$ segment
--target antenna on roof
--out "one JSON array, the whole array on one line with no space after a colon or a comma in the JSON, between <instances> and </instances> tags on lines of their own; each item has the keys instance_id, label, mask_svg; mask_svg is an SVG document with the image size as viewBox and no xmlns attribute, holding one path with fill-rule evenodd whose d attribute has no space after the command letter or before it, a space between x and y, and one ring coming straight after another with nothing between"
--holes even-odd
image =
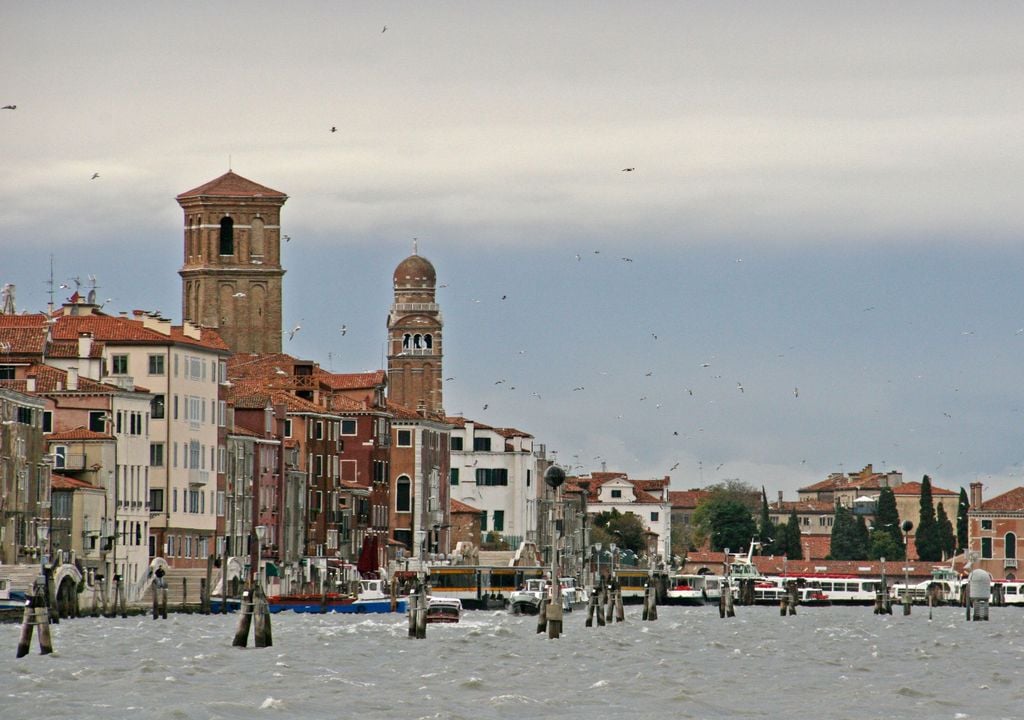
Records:
<instances>
[{"instance_id":1,"label":"antenna on roof","mask_svg":"<svg viewBox=\"0 0 1024 720\"><path fill-rule=\"evenodd\" d=\"M48 316L52 316L54 309L54 271L53 254L51 253L49 257L49 278L46 282L48 289L47 293L49 297L48 306Z\"/></svg>"},{"instance_id":2,"label":"antenna on roof","mask_svg":"<svg viewBox=\"0 0 1024 720\"><path fill-rule=\"evenodd\" d=\"M229 152L228 159L228 171L230 172L232 169L231 155Z\"/></svg>"},{"instance_id":3,"label":"antenna on roof","mask_svg":"<svg viewBox=\"0 0 1024 720\"><path fill-rule=\"evenodd\" d=\"M0 294L0 314L15 314L15 285L11 283L5 283Z\"/></svg>"},{"instance_id":4,"label":"antenna on roof","mask_svg":"<svg viewBox=\"0 0 1024 720\"><path fill-rule=\"evenodd\" d=\"M413 255L417 255L418 253L418 238L414 237L412 243L413 250L412 251Z\"/></svg>"}]
</instances>

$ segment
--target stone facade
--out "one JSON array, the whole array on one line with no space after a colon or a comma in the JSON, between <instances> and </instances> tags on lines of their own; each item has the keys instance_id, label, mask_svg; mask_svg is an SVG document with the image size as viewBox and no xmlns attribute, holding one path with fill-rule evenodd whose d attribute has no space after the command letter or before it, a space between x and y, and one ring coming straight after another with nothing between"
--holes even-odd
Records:
<instances>
[{"instance_id":1,"label":"stone facade","mask_svg":"<svg viewBox=\"0 0 1024 720\"><path fill-rule=\"evenodd\" d=\"M182 315L186 322L216 329L230 348L238 353L261 353L280 352L282 344L282 281L285 271L281 265L280 210L287 198L285 194L250 181L229 171L223 176L176 196L184 212L184 264L179 273L182 279Z\"/></svg>"}]
</instances>

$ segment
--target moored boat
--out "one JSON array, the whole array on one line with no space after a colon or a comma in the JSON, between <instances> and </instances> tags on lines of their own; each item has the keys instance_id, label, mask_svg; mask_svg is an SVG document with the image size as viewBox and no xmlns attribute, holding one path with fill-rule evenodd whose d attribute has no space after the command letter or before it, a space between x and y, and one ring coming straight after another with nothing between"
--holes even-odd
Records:
<instances>
[{"instance_id":1,"label":"moored boat","mask_svg":"<svg viewBox=\"0 0 1024 720\"><path fill-rule=\"evenodd\" d=\"M457 598L429 596L426 614L426 623L457 623L461 620L462 606L461 601Z\"/></svg>"},{"instance_id":2,"label":"moored boat","mask_svg":"<svg viewBox=\"0 0 1024 720\"><path fill-rule=\"evenodd\" d=\"M511 593L509 600L509 612L516 615L535 615L539 613L541 603L547 592L547 581L540 578L528 579L522 588Z\"/></svg>"},{"instance_id":3,"label":"moored boat","mask_svg":"<svg viewBox=\"0 0 1024 720\"><path fill-rule=\"evenodd\" d=\"M699 574L675 574L670 577L668 590L666 594L668 604L677 605L704 605L707 601L705 586L708 576Z\"/></svg>"}]
</instances>

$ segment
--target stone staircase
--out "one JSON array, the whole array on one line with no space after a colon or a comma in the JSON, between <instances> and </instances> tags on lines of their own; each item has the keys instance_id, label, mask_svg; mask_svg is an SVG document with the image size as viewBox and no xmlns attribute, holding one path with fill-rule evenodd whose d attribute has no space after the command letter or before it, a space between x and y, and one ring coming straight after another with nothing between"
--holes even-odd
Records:
<instances>
[{"instance_id":1,"label":"stone staircase","mask_svg":"<svg viewBox=\"0 0 1024 720\"><path fill-rule=\"evenodd\" d=\"M490 551L480 550L478 553L478 564L482 566L498 567L499 566L504 567L509 565L515 555L515 551Z\"/></svg>"}]
</instances>

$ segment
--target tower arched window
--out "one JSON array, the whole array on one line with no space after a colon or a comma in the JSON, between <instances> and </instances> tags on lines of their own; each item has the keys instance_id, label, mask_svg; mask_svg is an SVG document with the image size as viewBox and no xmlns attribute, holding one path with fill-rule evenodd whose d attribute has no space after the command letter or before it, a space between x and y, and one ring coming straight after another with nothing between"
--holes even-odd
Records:
<instances>
[{"instance_id":1,"label":"tower arched window","mask_svg":"<svg viewBox=\"0 0 1024 720\"><path fill-rule=\"evenodd\" d=\"M420 334L415 334L413 338L413 345L414 349L420 349L422 346L422 338Z\"/></svg>"},{"instance_id":2,"label":"tower arched window","mask_svg":"<svg viewBox=\"0 0 1024 720\"><path fill-rule=\"evenodd\" d=\"M432 349L432 335L428 334L423 336L423 344L424 348L428 349Z\"/></svg>"},{"instance_id":3,"label":"tower arched window","mask_svg":"<svg viewBox=\"0 0 1024 720\"><path fill-rule=\"evenodd\" d=\"M404 350L409 350L411 341L411 336L409 333L405 333L403 337L403 342L402 346Z\"/></svg>"},{"instance_id":4,"label":"tower arched window","mask_svg":"<svg viewBox=\"0 0 1024 720\"><path fill-rule=\"evenodd\" d=\"M403 475L398 478L396 482L396 512L411 512L411 482L408 476Z\"/></svg>"},{"instance_id":5,"label":"tower arched window","mask_svg":"<svg viewBox=\"0 0 1024 720\"><path fill-rule=\"evenodd\" d=\"M1011 532L1006 534L1004 540L1004 556L1008 559L1016 559L1016 534Z\"/></svg>"},{"instance_id":6,"label":"tower arched window","mask_svg":"<svg viewBox=\"0 0 1024 720\"><path fill-rule=\"evenodd\" d=\"M223 217L220 222L219 247L219 255L234 255L233 221L232 218L228 217Z\"/></svg>"}]
</instances>

